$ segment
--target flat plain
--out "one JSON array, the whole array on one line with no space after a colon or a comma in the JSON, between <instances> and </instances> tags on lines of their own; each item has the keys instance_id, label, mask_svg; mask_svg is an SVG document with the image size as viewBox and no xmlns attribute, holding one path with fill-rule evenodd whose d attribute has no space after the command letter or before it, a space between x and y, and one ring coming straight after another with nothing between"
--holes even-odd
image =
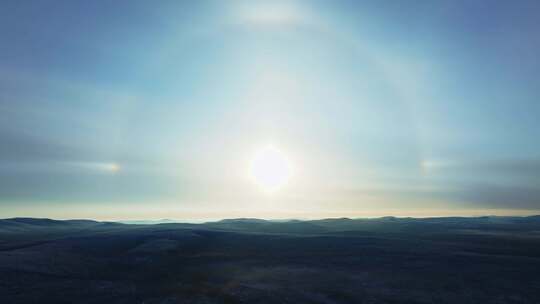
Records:
<instances>
[{"instance_id":1,"label":"flat plain","mask_svg":"<svg viewBox=\"0 0 540 304\"><path fill-rule=\"evenodd\" d=\"M540 303L540 216L525 217L425 218L329 219L306 221L270 221L255 219L235 219L199 224L168 223L147 225L81 220L60 221L47 219L17 218L0 220L0 303L292 303Z\"/></svg>"}]
</instances>

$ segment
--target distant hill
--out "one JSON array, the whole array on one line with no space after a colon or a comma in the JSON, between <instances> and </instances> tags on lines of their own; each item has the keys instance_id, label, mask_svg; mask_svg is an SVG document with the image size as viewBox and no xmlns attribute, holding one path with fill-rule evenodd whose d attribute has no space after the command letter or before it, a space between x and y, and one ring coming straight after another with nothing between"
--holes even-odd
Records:
<instances>
[{"instance_id":1,"label":"distant hill","mask_svg":"<svg viewBox=\"0 0 540 304\"><path fill-rule=\"evenodd\" d=\"M28 231L54 232L88 230L127 229L134 225L153 225L157 227L183 228L243 232L271 233L310 234L350 232L386 232L390 233L411 231L416 233L420 232L433 233L440 229L452 229L457 230L462 229L503 230L529 230L540 229L540 216L519 217L515 216L484 216L480 217L454 217L408 218L391 217L351 219L347 218L331 218L315 220L294 220L278 221L250 218L223 219L219 221L196 224L190 223L180 223L170 219L114 222L102 222L91 220L57 220L42 218L12 218L0 220L0 233L21 233Z\"/></svg>"},{"instance_id":2,"label":"distant hill","mask_svg":"<svg viewBox=\"0 0 540 304\"><path fill-rule=\"evenodd\" d=\"M26 218L21 217L17 218L0 219L0 233L11 233L38 232L45 234L65 232L71 232L90 229L96 229L100 227L107 227L121 225L119 223L103 222L82 219L66 220L56 220L45 218Z\"/></svg>"}]
</instances>

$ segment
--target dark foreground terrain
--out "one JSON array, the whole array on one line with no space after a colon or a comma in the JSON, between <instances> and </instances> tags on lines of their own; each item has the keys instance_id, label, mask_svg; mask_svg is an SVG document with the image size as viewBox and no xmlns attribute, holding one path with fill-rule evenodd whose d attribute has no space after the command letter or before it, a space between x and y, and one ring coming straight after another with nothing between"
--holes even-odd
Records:
<instances>
[{"instance_id":1,"label":"dark foreground terrain","mask_svg":"<svg viewBox=\"0 0 540 304\"><path fill-rule=\"evenodd\" d=\"M414 219L410 218L346 219L276 222L251 219L227 220L203 224L179 224L137 225L88 221L62 221L22 218L0 220L0 303L349 303L540 303L540 217L499 217Z\"/></svg>"}]
</instances>

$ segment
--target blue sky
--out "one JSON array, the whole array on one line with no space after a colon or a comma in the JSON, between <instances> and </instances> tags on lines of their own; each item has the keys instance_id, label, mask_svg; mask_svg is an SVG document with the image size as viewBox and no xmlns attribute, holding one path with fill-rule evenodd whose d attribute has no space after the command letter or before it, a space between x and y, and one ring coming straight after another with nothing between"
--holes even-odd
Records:
<instances>
[{"instance_id":1,"label":"blue sky","mask_svg":"<svg viewBox=\"0 0 540 304\"><path fill-rule=\"evenodd\" d=\"M105 219L156 218L200 219L245 216L273 218L337 216L519 214L537 213L540 208L540 71L540 3L536 1L186 1L2 1L0 9L0 214L7 216L86 217ZM282 189L268 195L249 178L250 161L261 147L270 144L279 148L294 167L294 174Z\"/></svg>"}]
</instances>

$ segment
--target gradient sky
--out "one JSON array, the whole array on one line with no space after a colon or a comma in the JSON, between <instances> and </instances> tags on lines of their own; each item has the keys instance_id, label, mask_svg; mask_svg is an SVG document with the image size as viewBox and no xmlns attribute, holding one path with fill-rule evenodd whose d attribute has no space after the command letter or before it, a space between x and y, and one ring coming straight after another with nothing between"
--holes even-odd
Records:
<instances>
[{"instance_id":1,"label":"gradient sky","mask_svg":"<svg viewBox=\"0 0 540 304\"><path fill-rule=\"evenodd\" d=\"M247 216L269 218L400 215L405 216L539 213L540 199L540 1L385 1L0 1L0 217L23 216L112 219L155 218L202 219ZM249 162L258 149L268 143L280 148L296 169L288 184L273 194L264 193L249 177Z\"/></svg>"}]
</instances>

